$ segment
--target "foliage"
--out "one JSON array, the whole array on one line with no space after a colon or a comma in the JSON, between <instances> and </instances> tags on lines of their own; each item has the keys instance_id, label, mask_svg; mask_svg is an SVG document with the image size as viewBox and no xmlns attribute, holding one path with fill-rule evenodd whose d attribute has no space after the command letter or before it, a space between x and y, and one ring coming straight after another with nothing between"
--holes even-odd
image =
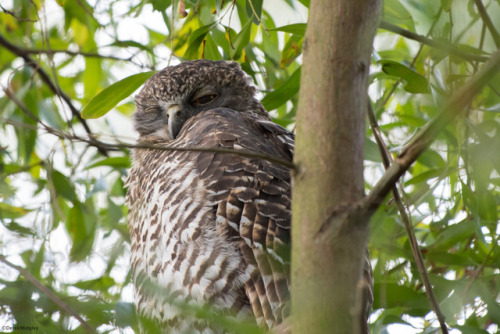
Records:
<instances>
[{"instance_id":1,"label":"foliage","mask_svg":"<svg viewBox=\"0 0 500 334\"><path fill-rule=\"evenodd\" d=\"M260 87L263 102L277 123L292 129L296 110L305 23L309 1L216 0L198 1L61 1L15 0L1 4L0 11L0 192L0 310L2 324L36 326L44 332L83 332L86 328L65 308L48 297L32 281L38 281L99 332L117 331L122 328L137 330L133 307L128 262L129 249L123 181L129 166L129 147L134 141L129 120L134 107L130 95L152 72L184 59L231 59L239 62ZM496 332L500 323L500 252L499 245L500 165L500 76L496 75L459 117L442 131L437 141L415 163L401 180L405 200L433 289L449 326L465 333ZM451 95L478 71L500 45L500 6L498 1L483 0L486 11L479 11L480 0L385 0L384 19L375 42L369 91L375 114L390 152L398 153L410 137L433 118ZM371 328L374 334L403 328L428 333L438 331L438 325L427 298L400 215L394 203L388 200L372 219L370 249L374 267L375 297ZM371 129L367 129L365 174L367 193L384 172ZM88 116L106 115L96 120L82 120L79 110ZM22 275L8 263L15 263L27 271Z\"/></svg>"}]
</instances>

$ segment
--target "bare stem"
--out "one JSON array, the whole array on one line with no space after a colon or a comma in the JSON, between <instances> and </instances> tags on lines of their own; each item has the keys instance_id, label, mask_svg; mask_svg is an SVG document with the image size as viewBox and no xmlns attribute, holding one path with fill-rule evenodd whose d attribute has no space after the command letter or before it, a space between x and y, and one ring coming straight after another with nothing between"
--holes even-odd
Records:
<instances>
[{"instance_id":1,"label":"bare stem","mask_svg":"<svg viewBox=\"0 0 500 334\"><path fill-rule=\"evenodd\" d=\"M403 222L419 272L423 283L432 309L436 315L440 325L443 334L448 334L448 330L444 316L435 297L433 289L428 276L422 254L412 227L411 216L407 211L407 207L403 202L403 200L395 184L392 188L393 197ZM386 170L390 167L392 157L382 137L381 132L372 107L370 103L368 103L368 118L382 158L383 165Z\"/></svg>"}]
</instances>

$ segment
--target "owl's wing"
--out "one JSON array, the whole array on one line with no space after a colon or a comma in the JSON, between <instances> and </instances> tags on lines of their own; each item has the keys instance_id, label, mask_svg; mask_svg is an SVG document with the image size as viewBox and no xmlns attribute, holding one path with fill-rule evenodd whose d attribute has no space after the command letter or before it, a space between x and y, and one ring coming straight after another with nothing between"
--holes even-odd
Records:
<instances>
[{"instance_id":1,"label":"owl's wing","mask_svg":"<svg viewBox=\"0 0 500 334\"><path fill-rule=\"evenodd\" d=\"M232 154L214 153L198 153L195 164L201 178L207 182L209 194L216 214L216 231L226 236L227 240L235 245L235 251L239 250L246 264L246 273L249 278L244 287L248 299L257 321L272 327L288 315L290 282L289 277L290 249L291 203L290 172L288 168L261 158L251 158ZM249 151L292 161L294 141L293 134L268 120L229 109L220 108L205 112L194 117L186 123L180 135L185 137L186 146L215 147Z\"/></svg>"}]
</instances>

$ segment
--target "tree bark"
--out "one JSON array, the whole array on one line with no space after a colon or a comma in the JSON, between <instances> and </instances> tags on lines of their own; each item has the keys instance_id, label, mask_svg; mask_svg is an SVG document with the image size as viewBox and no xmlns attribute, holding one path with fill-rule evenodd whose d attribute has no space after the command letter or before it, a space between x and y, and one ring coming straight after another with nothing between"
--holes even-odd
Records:
<instances>
[{"instance_id":1,"label":"tree bark","mask_svg":"<svg viewBox=\"0 0 500 334\"><path fill-rule=\"evenodd\" d=\"M360 333L361 301L361 291L359 283L363 266L368 233L368 223L357 215L357 208L364 195L363 163L368 77L373 39L378 25L381 7L381 0L312 0L310 7L310 16L304 44L299 107L297 114L297 131L294 163L299 167L293 176L292 210L293 218L292 241L292 329L294 333L354 333Z\"/></svg>"}]
</instances>

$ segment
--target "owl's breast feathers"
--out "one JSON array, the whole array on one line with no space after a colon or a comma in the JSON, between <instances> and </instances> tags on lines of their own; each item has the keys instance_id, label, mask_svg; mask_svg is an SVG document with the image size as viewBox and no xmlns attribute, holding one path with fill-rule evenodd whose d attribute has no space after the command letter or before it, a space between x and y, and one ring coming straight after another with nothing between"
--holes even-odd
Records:
<instances>
[{"instance_id":1,"label":"owl's breast feathers","mask_svg":"<svg viewBox=\"0 0 500 334\"><path fill-rule=\"evenodd\" d=\"M132 247L132 266L136 288L136 304L138 313L178 330L207 327L205 322L186 315L186 304L202 305L207 304L218 310L242 317L254 316L261 325L272 327L280 322L288 314L290 234L290 173L288 168L261 158L214 152L170 151L144 148L133 153L133 167L127 180L130 230ZM187 121L176 139L170 142L150 141L156 144L181 148L220 148L251 152L292 161L294 140L293 134L278 125L257 116L224 108L219 108L200 113Z\"/></svg>"}]
</instances>

